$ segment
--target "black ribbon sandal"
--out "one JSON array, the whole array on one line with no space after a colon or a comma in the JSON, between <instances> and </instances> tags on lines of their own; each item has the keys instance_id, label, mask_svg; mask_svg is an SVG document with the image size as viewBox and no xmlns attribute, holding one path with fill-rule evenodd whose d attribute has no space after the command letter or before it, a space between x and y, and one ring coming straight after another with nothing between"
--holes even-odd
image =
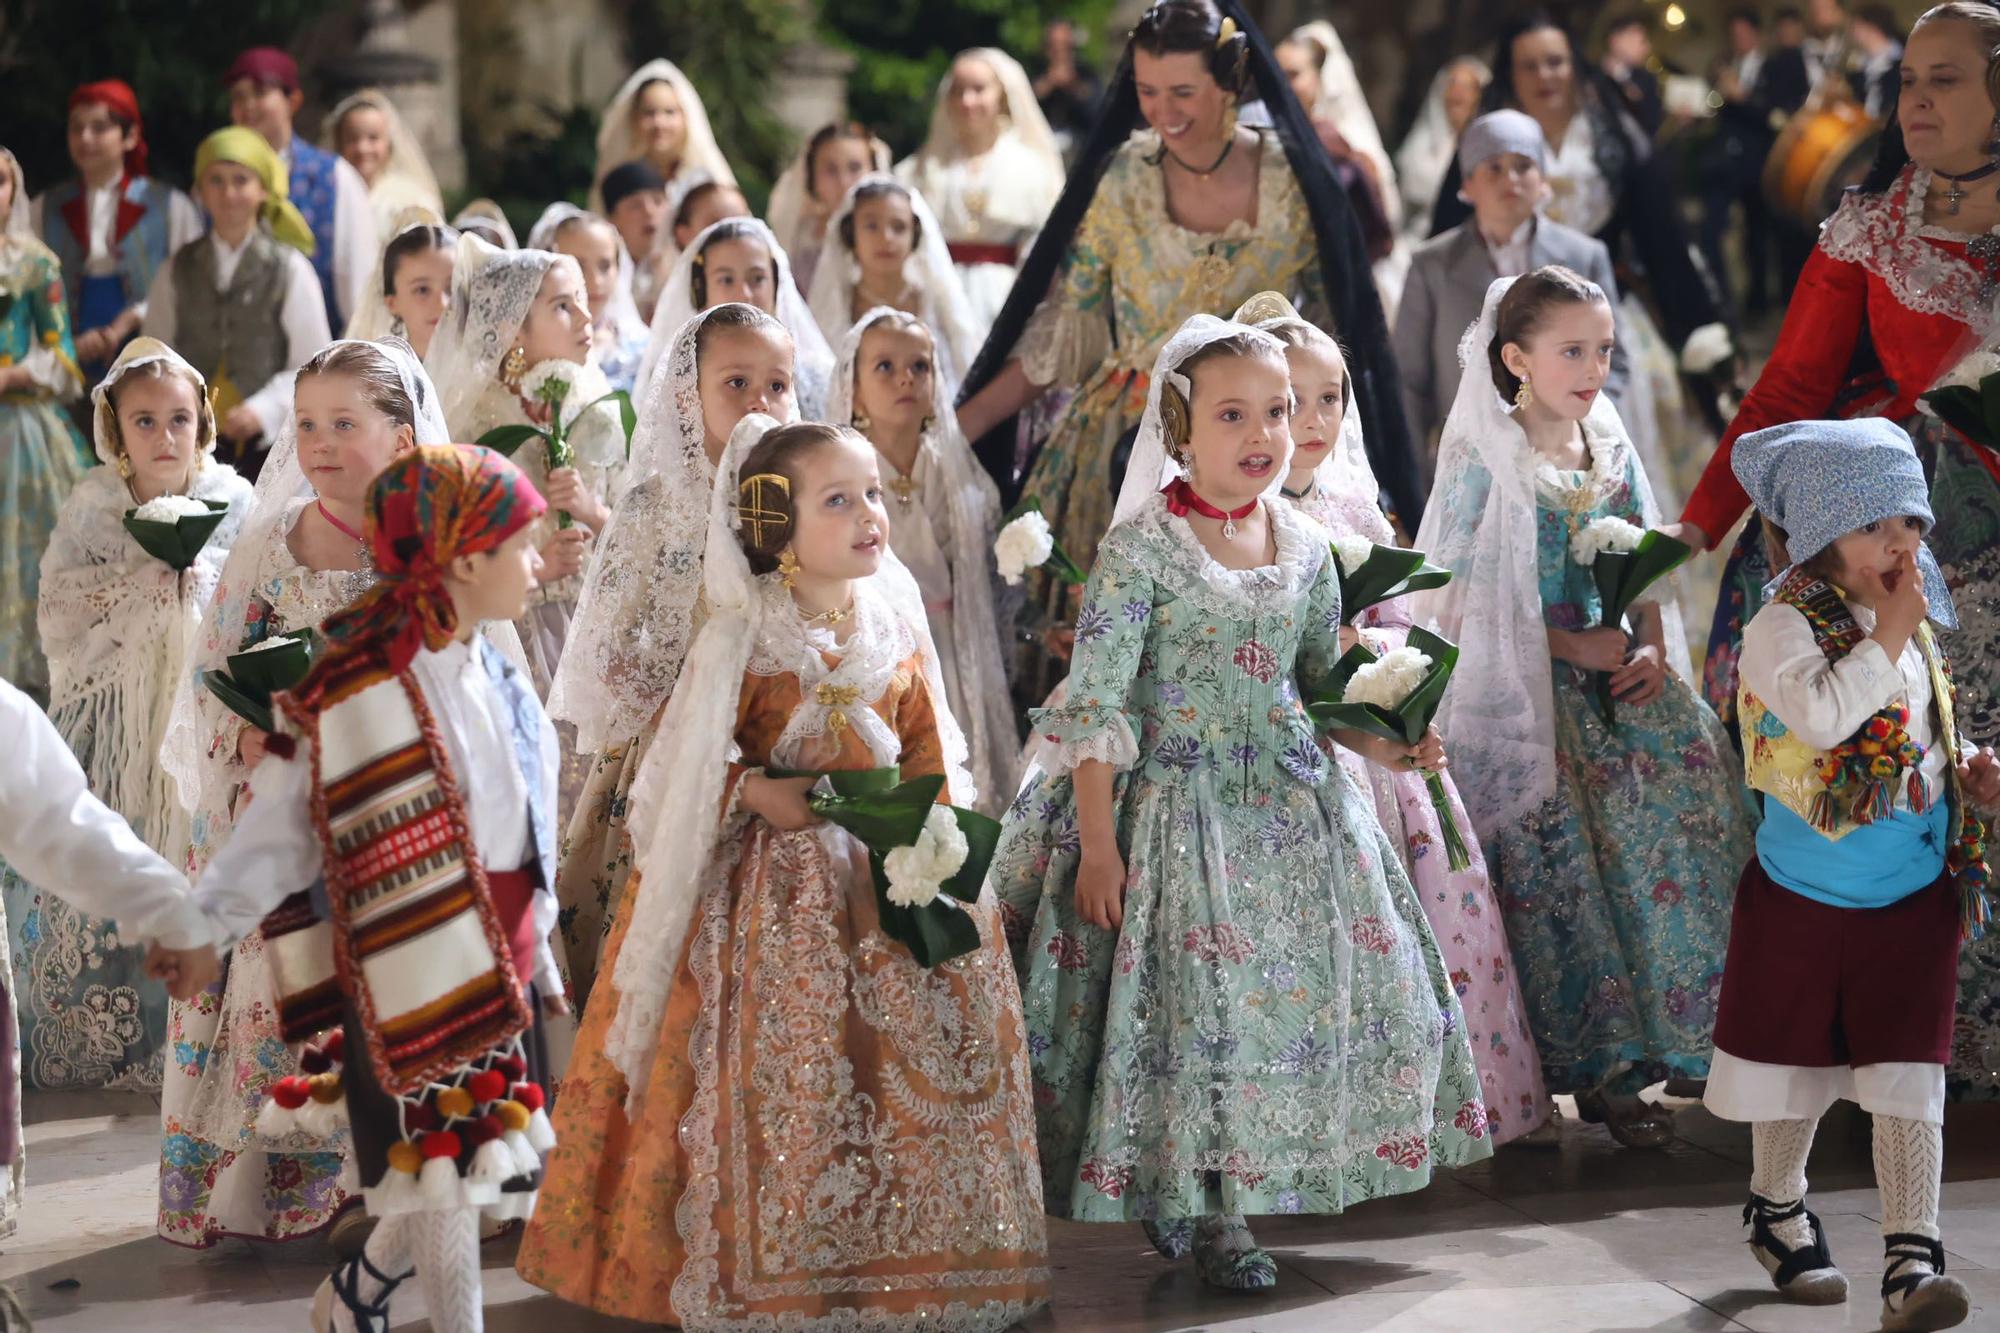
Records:
<instances>
[{"instance_id":1,"label":"black ribbon sandal","mask_svg":"<svg viewBox=\"0 0 2000 1333\"><path fill-rule=\"evenodd\" d=\"M1844 1303L1848 1295L1848 1282L1833 1262L1821 1222L1800 1200L1782 1206L1753 1193L1742 1211L1743 1223L1752 1229L1749 1245L1769 1272L1774 1286L1786 1299L1800 1304L1821 1305ZM1808 1246L1792 1247L1776 1236L1773 1225L1804 1216L1813 1238Z\"/></svg>"},{"instance_id":2,"label":"black ribbon sandal","mask_svg":"<svg viewBox=\"0 0 2000 1333\"><path fill-rule=\"evenodd\" d=\"M1970 1312L1969 1292L1958 1279L1945 1277L1945 1253L1940 1241L1913 1233L1895 1233L1883 1237L1888 1261L1881 1288L1884 1304L1881 1326L1886 1333L1947 1329L1963 1322ZM1934 1271L1897 1273L1897 1268L1912 1262L1928 1262ZM1901 1308L1891 1308L1891 1296L1901 1296Z\"/></svg>"}]
</instances>

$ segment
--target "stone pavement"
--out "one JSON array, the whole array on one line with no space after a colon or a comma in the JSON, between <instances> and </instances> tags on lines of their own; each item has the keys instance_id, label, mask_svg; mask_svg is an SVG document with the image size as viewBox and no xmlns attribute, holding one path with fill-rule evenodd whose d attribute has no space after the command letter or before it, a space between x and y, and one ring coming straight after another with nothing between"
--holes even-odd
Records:
<instances>
[{"instance_id":1,"label":"stone pavement","mask_svg":"<svg viewBox=\"0 0 2000 1333\"><path fill-rule=\"evenodd\" d=\"M1511 1148L1412 1197L1364 1205L1345 1217L1272 1220L1257 1232L1280 1261L1280 1288L1265 1297L1232 1297L1203 1289L1190 1266L1157 1259L1136 1227L1054 1225L1055 1303L1029 1329L1116 1333L1208 1329L1310 1333L1607 1333L1634 1330L1764 1330L1787 1333L1875 1329L1880 1250L1866 1116L1843 1105L1822 1127L1815 1147L1811 1199L1855 1288L1847 1307L1811 1309L1781 1305L1741 1243L1740 1209L1747 1191L1748 1131L1691 1108L1680 1113L1681 1142L1661 1153L1618 1149L1600 1129L1568 1122L1561 1151ZM20 1232L0 1247L0 1277L14 1286L42 1333L304 1333L311 1294L325 1270L317 1244L272 1248L235 1243L206 1252L183 1251L152 1238L158 1103L142 1093L29 1094L29 1188ZM1952 1270L1972 1288L1976 1310L1965 1328L2000 1332L2000 1105L1953 1108L1947 1120L1943 1227ZM511 1240L487 1247L488 1333L610 1333L647 1327L593 1316L532 1289L511 1272ZM426 1330L418 1295L409 1287L396 1306L398 1333Z\"/></svg>"}]
</instances>

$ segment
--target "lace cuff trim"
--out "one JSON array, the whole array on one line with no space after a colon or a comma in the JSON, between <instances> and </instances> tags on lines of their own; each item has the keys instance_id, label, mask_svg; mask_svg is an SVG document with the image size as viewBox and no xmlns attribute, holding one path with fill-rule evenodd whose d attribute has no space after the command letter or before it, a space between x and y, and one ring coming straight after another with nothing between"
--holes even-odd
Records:
<instances>
[{"instance_id":1,"label":"lace cuff trim","mask_svg":"<svg viewBox=\"0 0 2000 1333\"><path fill-rule=\"evenodd\" d=\"M1043 767L1053 774L1072 771L1084 761L1101 761L1120 771L1131 769L1139 759L1138 745L1127 719L1121 711L1104 710L1098 728L1085 735L1065 740L1052 733L1048 728L1064 724L1071 709L1049 710L1053 716L1045 715L1038 724L1045 742L1039 757Z\"/></svg>"},{"instance_id":2,"label":"lace cuff trim","mask_svg":"<svg viewBox=\"0 0 2000 1333\"><path fill-rule=\"evenodd\" d=\"M1017 347L1019 359L1029 381L1042 388L1058 383L1078 383L1107 358L1111 350L1108 330L1103 316L1067 307L1059 291L1043 302L1024 329Z\"/></svg>"}]
</instances>

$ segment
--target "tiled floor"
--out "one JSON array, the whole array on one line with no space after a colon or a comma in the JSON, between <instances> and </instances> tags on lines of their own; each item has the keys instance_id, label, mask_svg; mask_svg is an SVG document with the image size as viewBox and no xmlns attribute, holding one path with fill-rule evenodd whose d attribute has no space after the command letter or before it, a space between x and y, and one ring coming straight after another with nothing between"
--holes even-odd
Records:
<instances>
[{"instance_id":1,"label":"tiled floor","mask_svg":"<svg viewBox=\"0 0 2000 1333\"><path fill-rule=\"evenodd\" d=\"M1568 1124L1563 1150L1510 1149L1411 1198L1368 1205L1342 1218L1275 1221L1259 1231L1281 1262L1281 1287L1267 1298L1231 1298L1203 1290L1189 1267L1156 1259L1136 1228L1057 1225L1051 1236L1057 1274L1054 1307L1031 1330L1194 1330L1572 1333L1636 1330L1766 1330L1789 1333L1875 1329L1878 1241L1865 1116L1830 1116L1815 1148L1812 1197L1857 1293L1846 1307L1807 1309L1779 1305L1739 1243L1748 1133L1693 1109L1681 1113L1682 1141L1667 1152L1620 1151L1599 1130ZM44 1333L286 1333L305 1330L309 1297L322 1274L323 1254L242 1246L195 1254L152 1239L156 1105L142 1095L30 1096L28 1206L18 1235L0 1247L0 1268ZM2000 1331L2000 1106L1955 1108L1948 1122L1944 1228L1952 1269L1971 1286L1978 1306L1966 1328ZM509 1245L488 1248L488 1328L494 1333L610 1333L644 1326L599 1319L541 1294L511 1274ZM427 1328L414 1293L397 1307L399 1333Z\"/></svg>"}]
</instances>

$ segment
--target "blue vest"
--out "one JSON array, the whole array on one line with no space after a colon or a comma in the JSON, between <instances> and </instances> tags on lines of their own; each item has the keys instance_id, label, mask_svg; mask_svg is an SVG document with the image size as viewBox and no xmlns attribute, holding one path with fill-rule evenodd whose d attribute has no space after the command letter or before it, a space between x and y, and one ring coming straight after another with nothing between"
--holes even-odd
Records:
<instances>
[{"instance_id":1,"label":"blue vest","mask_svg":"<svg viewBox=\"0 0 2000 1333\"><path fill-rule=\"evenodd\" d=\"M114 223L113 242L125 307L144 300L155 274L170 253L170 189L144 176L127 179L122 196L123 205L143 210L121 240ZM44 241L60 260L71 323L76 332L88 331L80 319L89 242L87 212L82 218L85 235L80 241L65 214L73 208L83 209L81 181L73 177L49 189L43 200Z\"/></svg>"},{"instance_id":2,"label":"blue vest","mask_svg":"<svg viewBox=\"0 0 2000 1333\"><path fill-rule=\"evenodd\" d=\"M312 146L294 134L288 151L290 162L289 186L290 202L301 212L317 243L311 261L321 285L330 328L337 331L344 327L347 313L336 298L334 263L338 155Z\"/></svg>"}]
</instances>

